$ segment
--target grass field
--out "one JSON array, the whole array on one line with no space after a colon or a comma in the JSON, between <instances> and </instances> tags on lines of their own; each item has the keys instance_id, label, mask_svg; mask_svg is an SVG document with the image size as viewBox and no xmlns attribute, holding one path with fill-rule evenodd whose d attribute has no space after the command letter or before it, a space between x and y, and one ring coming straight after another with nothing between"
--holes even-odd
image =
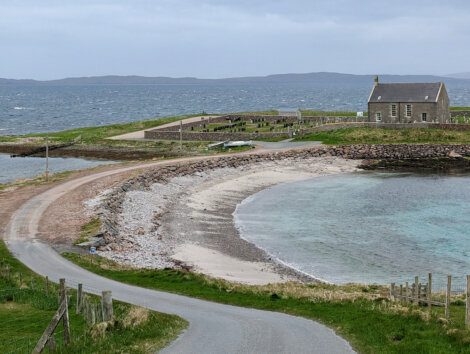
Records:
<instances>
[{"instance_id":1,"label":"grass field","mask_svg":"<svg viewBox=\"0 0 470 354\"><path fill-rule=\"evenodd\" d=\"M62 326L57 327L55 338L58 348L56 352L63 353L150 353L165 346L176 337L187 324L184 320L172 315L166 315L114 301L114 311L116 320L110 324L105 332L101 332L99 325L91 327L87 325L82 316L75 314L75 292L72 292L69 310L71 328L72 342L70 346L64 347L62 340ZM12 353L25 353L30 352L44 331L58 307L57 286L50 284L47 293L44 279L32 272L10 255L2 240L0 246L0 267L1 271L0 282L0 350L1 354ZM93 302L98 302L98 297L90 296ZM4 273L7 266L10 272Z\"/></svg>"},{"instance_id":2,"label":"grass field","mask_svg":"<svg viewBox=\"0 0 470 354\"><path fill-rule=\"evenodd\" d=\"M374 128L362 127L364 128L349 128L313 133L297 139L297 140L320 141L326 144L382 144L421 143L448 144L452 143L461 144L466 144L470 143L470 131L458 131L437 129L425 128L393 129Z\"/></svg>"},{"instance_id":3,"label":"grass field","mask_svg":"<svg viewBox=\"0 0 470 354\"><path fill-rule=\"evenodd\" d=\"M355 349L362 353L470 353L470 332L465 330L463 321L465 308L461 300L455 302L451 307L452 316L449 322L442 318L442 310L436 309L430 317L426 309L392 303L386 299L387 291L386 287L353 285L342 286L324 285L305 285L294 283L260 286L246 286L208 278L194 273L171 270L137 270L127 269L96 256L92 264L89 256L80 256L68 253L66 257L81 266L100 275L126 283L190 296L222 303L287 313L321 321L334 329L351 342Z\"/></svg>"}]
</instances>

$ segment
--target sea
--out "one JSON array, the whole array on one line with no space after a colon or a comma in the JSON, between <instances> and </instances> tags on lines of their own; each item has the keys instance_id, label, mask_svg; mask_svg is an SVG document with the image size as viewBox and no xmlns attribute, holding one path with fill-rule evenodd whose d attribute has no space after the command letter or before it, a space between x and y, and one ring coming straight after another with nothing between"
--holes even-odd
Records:
<instances>
[{"instance_id":1,"label":"sea","mask_svg":"<svg viewBox=\"0 0 470 354\"><path fill-rule=\"evenodd\" d=\"M32 85L8 85L0 86L0 135L13 135L53 131L89 126L103 125L184 114L244 112L284 108L306 108L319 110L352 111L367 111L367 101L371 88L370 84L329 84L296 82L292 83L195 84L141 85L76 85L72 86ZM470 80L467 84L457 83L447 85L452 106L470 106Z\"/></svg>"},{"instance_id":2,"label":"sea","mask_svg":"<svg viewBox=\"0 0 470 354\"><path fill-rule=\"evenodd\" d=\"M436 289L444 288L447 275L452 275L454 286L463 288L466 275L470 273L470 175L449 175L361 172L349 174L315 178L303 181L283 184L264 190L246 199L236 208L235 221L242 237L265 250L281 262L316 278L333 283L376 283L381 284L413 282L415 276L420 276L424 282L429 272L433 273Z\"/></svg>"},{"instance_id":3,"label":"sea","mask_svg":"<svg viewBox=\"0 0 470 354\"><path fill-rule=\"evenodd\" d=\"M46 167L46 159L38 157L20 157L12 158L9 154L0 154L0 184L6 184L17 180L28 179L45 173ZM78 158L50 158L48 164L48 169L51 174L66 171L71 171L91 168L101 165L114 163L113 161L84 159Z\"/></svg>"}]
</instances>

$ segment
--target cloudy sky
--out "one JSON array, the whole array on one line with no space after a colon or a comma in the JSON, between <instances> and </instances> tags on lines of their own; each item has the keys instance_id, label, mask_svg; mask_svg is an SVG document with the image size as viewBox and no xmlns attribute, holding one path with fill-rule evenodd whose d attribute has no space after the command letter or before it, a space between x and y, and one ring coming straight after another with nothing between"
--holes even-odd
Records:
<instances>
[{"instance_id":1,"label":"cloudy sky","mask_svg":"<svg viewBox=\"0 0 470 354\"><path fill-rule=\"evenodd\" d=\"M463 0L232 0L0 0L0 77L48 79L76 76L103 75L107 74L161 76L191 76L211 78L297 72L331 71L361 74L380 73L403 74L445 74L470 70L470 1Z\"/></svg>"}]
</instances>

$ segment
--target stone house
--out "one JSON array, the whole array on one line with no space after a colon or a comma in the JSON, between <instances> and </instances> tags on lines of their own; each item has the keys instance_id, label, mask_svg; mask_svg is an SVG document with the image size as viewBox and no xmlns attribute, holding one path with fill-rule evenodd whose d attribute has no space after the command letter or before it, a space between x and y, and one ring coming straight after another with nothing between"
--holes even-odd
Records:
<instances>
[{"instance_id":1,"label":"stone house","mask_svg":"<svg viewBox=\"0 0 470 354\"><path fill-rule=\"evenodd\" d=\"M389 83L385 84L379 83L378 77L376 77L368 102L369 121L380 123L445 123L450 121L449 98L444 83Z\"/></svg>"}]
</instances>

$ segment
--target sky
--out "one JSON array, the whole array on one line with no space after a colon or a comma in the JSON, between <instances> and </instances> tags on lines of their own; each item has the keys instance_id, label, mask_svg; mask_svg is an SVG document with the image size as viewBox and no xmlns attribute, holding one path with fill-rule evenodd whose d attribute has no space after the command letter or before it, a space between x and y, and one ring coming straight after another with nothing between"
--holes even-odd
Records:
<instances>
[{"instance_id":1,"label":"sky","mask_svg":"<svg viewBox=\"0 0 470 354\"><path fill-rule=\"evenodd\" d=\"M470 71L470 0L249 0L0 0L0 77L11 78L55 79L67 77L103 75L131 75L214 78L326 71L360 74L445 74Z\"/></svg>"}]
</instances>

